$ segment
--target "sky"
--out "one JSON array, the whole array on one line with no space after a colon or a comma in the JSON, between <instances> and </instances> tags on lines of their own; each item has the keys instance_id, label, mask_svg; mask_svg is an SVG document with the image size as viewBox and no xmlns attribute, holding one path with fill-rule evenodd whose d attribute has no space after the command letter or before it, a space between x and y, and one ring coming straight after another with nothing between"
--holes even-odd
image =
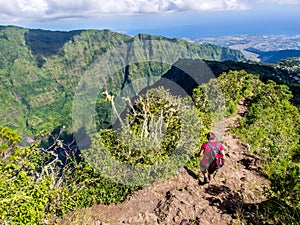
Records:
<instances>
[{"instance_id":1,"label":"sky","mask_svg":"<svg viewBox=\"0 0 300 225\"><path fill-rule=\"evenodd\" d=\"M300 0L8 0L0 0L0 25L13 25L28 28L51 30L61 30L65 31L81 29L108 29L130 35L135 35L139 33L145 33L170 37L190 38L213 37L232 35L265 35L282 34L291 35L300 34Z\"/></svg>"}]
</instances>

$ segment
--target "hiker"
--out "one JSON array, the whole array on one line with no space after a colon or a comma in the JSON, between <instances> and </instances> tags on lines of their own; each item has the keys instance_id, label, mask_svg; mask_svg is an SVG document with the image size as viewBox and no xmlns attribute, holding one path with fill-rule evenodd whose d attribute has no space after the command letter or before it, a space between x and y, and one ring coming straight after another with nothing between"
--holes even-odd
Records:
<instances>
[{"instance_id":1,"label":"hiker","mask_svg":"<svg viewBox=\"0 0 300 225\"><path fill-rule=\"evenodd\" d=\"M204 176L204 183L210 183L213 174L216 170L217 168L214 162L215 156L214 158L215 153L211 152L213 148L223 157L223 160L225 156L224 149L221 143L216 141L216 137L214 133L210 131L207 135L207 137L208 141L202 144L200 152L196 153L195 156L198 157L202 155L203 153L203 157L201 160L200 165L200 169L202 173Z\"/></svg>"}]
</instances>

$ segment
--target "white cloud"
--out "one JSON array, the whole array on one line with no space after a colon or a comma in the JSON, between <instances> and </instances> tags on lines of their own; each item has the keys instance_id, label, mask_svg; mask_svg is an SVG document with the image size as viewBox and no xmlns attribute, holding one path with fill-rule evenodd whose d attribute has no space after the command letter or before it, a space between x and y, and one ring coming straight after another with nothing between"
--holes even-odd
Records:
<instances>
[{"instance_id":1,"label":"white cloud","mask_svg":"<svg viewBox=\"0 0 300 225\"><path fill-rule=\"evenodd\" d=\"M21 10L25 13L37 13L44 12L47 8L48 7L45 1L43 0L18 0L18 5Z\"/></svg>"},{"instance_id":2,"label":"white cloud","mask_svg":"<svg viewBox=\"0 0 300 225\"><path fill-rule=\"evenodd\" d=\"M250 6L249 1L237 0L200 0L202 1L194 0L187 0L185 6L187 10L235 10L248 9Z\"/></svg>"},{"instance_id":3,"label":"white cloud","mask_svg":"<svg viewBox=\"0 0 300 225\"><path fill-rule=\"evenodd\" d=\"M257 0L258 3L270 3L279 4L292 5L296 5L300 4L300 0Z\"/></svg>"},{"instance_id":4,"label":"white cloud","mask_svg":"<svg viewBox=\"0 0 300 225\"><path fill-rule=\"evenodd\" d=\"M218 10L242 10L251 8L255 4L267 3L280 4L300 4L300 0L220 0L109 0L30 0L12 0L8 1L4 0L0 0L0 21L33 20L33 21L49 19L98 16L109 14L137 14L160 13L184 11Z\"/></svg>"}]
</instances>

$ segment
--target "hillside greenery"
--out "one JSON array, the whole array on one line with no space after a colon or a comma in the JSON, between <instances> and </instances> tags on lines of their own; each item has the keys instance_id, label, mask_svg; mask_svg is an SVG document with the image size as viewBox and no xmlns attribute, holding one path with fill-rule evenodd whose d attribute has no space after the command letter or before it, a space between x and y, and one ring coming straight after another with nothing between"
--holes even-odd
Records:
<instances>
[{"instance_id":1,"label":"hillside greenery","mask_svg":"<svg viewBox=\"0 0 300 225\"><path fill-rule=\"evenodd\" d=\"M99 203L111 204L123 201L126 196L150 183L172 176L178 168L185 165L196 166L200 162L192 156L205 138L206 133L223 117L236 114L238 101L246 100L249 107L243 118L239 120L239 127L231 130L250 146L249 153L259 158L261 163L260 172L271 180L271 188L265 191L267 200L259 205L256 212L263 222L268 219L275 224L297 224L299 220L299 163L300 141L299 86L289 83L289 72L282 70L276 70L273 66L248 62L235 62L243 59L240 52L210 45L197 45L181 40L143 34L132 37L107 30L88 30L65 32L58 32L26 29L15 27L0 27L0 99L0 223L19 224L48 224L55 223L54 218L64 216L69 211ZM202 85L196 86L197 82L182 85L187 78L185 72L178 69L176 65L189 67L204 61L198 60L180 60L174 65L144 62L132 64L118 70L108 79L102 91L108 90L107 95L110 99L99 97L96 104L96 121L98 132L87 136L91 143L87 149L79 149L71 131L73 99L80 79L99 57L113 49L139 40L160 41L159 49L168 48L162 40L173 42L192 52L205 61L217 78L207 79ZM130 85L135 80L147 77L149 89L142 89L146 84L140 84L136 88L132 87L131 93L142 91L137 99L127 98L127 111L121 115L113 110L114 98L125 85ZM161 79L162 77L181 85L188 95L184 96L176 96ZM143 47L128 45L125 53L131 55L139 61ZM29 146L24 144L28 135L34 136L34 142ZM115 130L109 122L112 116L116 117ZM130 180L124 174L124 168L129 169ZM151 47L145 50L151 52Z\"/></svg>"},{"instance_id":2,"label":"hillside greenery","mask_svg":"<svg viewBox=\"0 0 300 225\"><path fill-rule=\"evenodd\" d=\"M245 62L240 62L226 61L222 62L212 61L206 61L207 64L217 77L224 72L228 72L231 70L239 70L237 71L243 70L248 73L257 75L261 81L266 82L269 80L273 80L278 84L283 84L288 85L293 95L291 100L295 105L300 105L300 95L299 88L300 84L294 82L291 76L294 76L297 72L299 61L297 58L292 58L281 61L276 64L272 65L264 63L258 63L249 61ZM287 67L287 69L283 68L281 69L276 67L278 66Z\"/></svg>"},{"instance_id":3,"label":"hillside greenery","mask_svg":"<svg viewBox=\"0 0 300 225\"><path fill-rule=\"evenodd\" d=\"M207 100L202 97L205 89L214 90L216 81L221 88L226 104L226 111L228 116L237 112L236 106L240 100L246 101L249 108L245 115L239 121L239 126L231 129L238 136L249 146L249 154L254 156L260 159L260 171L271 180L271 188L266 190L265 194L268 200L262 203L257 207L259 214L258 218L271 219L276 224L297 224L300 217L299 211L300 207L299 201L300 189L300 168L299 164L300 142L300 116L299 109L291 103L292 93L286 85L278 84L271 80L264 83L255 75L250 74L243 71L230 71L227 73L222 73L217 79L195 89L193 97L196 101L196 105L202 112L207 106ZM220 98L214 97L214 101L220 106ZM199 99L201 104L197 103Z\"/></svg>"},{"instance_id":4,"label":"hillside greenery","mask_svg":"<svg viewBox=\"0 0 300 225\"><path fill-rule=\"evenodd\" d=\"M263 158L262 172L272 181L271 188L266 194L269 200L264 208L266 215L271 216L280 224L297 224L299 220L299 216L300 206L299 202L300 186L300 170L299 157L300 149L299 145L300 137L299 131L300 125L300 118L298 108L291 104L289 100L293 97L287 86L277 84L273 82L269 82L254 90L256 92L251 98L251 104L248 112L244 118L240 120L240 127L235 131L244 141L250 145L250 153Z\"/></svg>"},{"instance_id":5,"label":"hillside greenery","mask_svg":"<svg viewBox=\"0 0 300 225\"><path fill-rule=\"evenodd\" d=\"M299 110L290 101L292 94L288 87L271 81L263 83L257 75L250 74L244 71L230 71L194 89L192 99L196 107L189 108L191 97L182 98L173 96L161 87L151 90L140 96L135 105L128 100L128 104L132 106L118 130L104 129L91 137L92 144L88 150L80 151L76 148L76 143L63 141L65 132L62 128L54 135L46 132L40 133L32 145L25 147L19 146L20 138L17 132L5 127L0 128L0 185L1 201L0 208L1 222L8 222L12 224L45 224L54 223L53 218L63 216L69 211L82 207L87 207L97 203L116 203L124 200L127 195L158 179L165 179L175 173L178 168L177 162L181 162L180 166L186 165L191 166L200 163L194 157L194 153L205 138L206 133L223 114L230 115L237 113L237 104L240 100L247 99L249 108L244 117L239 120L240 127L231 130L250 146L248 154L252 154L259 158L261 163L260 171L271 180L271 188L265 191L267 200L258 205L255 212L261 221L271 221L275 224L297 224L299 220L299 143L300 137L299 133L300 117ZM116 173L116 159L134 168L153 168L145 173L132 176L130 182L123 180L123 173ZM99 168L100 156L105 162L104 167ZM157 137L157 142L152 142L148 149L149 139ZM180 151L175 152L178 146L182 146ZM114 170L114 175L108 172ZM222 94L215 90L222 90Z\"/></svg>"},{"instance_id":6,"label":"hillside greenery","mask_svg":"<svg viewBox=\"0 0 300 225\"><path fill-rule=\"evenodd\" d=\"M162 63L142 62L141 56L149 53L150 57L153 52L153 43L159 43L157 49L169 49L168 43L174 43L202 59L217 60L231 60L238 61L243 59L241 52L211 45L196 45L183 40L140 34L134 37L106 30L81 30L66 32L26 29L18 27L9 26L0 28L0 95L1 99L0 112L0 121L3 126L7 126L25 135L34 135L45 129L52 131L58 127L65 126L67 130L71 131L72 121L71 115L72 111L72 101L79 82L88 69L104 55L114 49L121 47L122 52L118 53L122 58L130 57L141 63L134 63L127 65L117 71L107 83L106 88L116 95L124 85L140 78L149 78L151 85L172 66ZM148 41L148 46L140 46L139 42ZM122 63L115 61L116 64Z\"/></svg>"},{"instance_id":7,"label":"hillside greenery","mask_svg":"<svg viewBox=\"0 0 300 225\"><path fill-rule=\"evenodd\" d=\"M0 28L0 78L1 82L0 95L1 99L0 116L0 121L2 125L19 131L22 135L31 136L45 129L52 131L61 126L66 126L68 131L72 132L72 113L73 99L80 80L86 71L100 58L108 52L121 46L128 45L127 54L138 61L143 52L151 52L151 48L143 50L127 43L137 43L144 40L162 43L156 48L161 49L167 48L164 41L173 43L193 53L206 62L216 76L231 69L236 70L244 69L246 72L259 75L264 80L272 79L278 82L290 84L287 71L276 71L272 66L268 65L240 62L243 58L241 52L210 45L196 45L180 39L169 39L164 37L142 34L132 37L107 30L81 30L66 32L27 29L9 26ZM172 66L167 64L154 62L142 62L131 64L117 71L106 81L105 88L113 94L118 95L121 89L135 81L145 77L148 81L147 86L154 84L165 74L167 79L171 78L175 71L168 73ZM98 128L108 127L110 120L106 102L100 99L97 106L102 122L98 122ZM299 102L298 86L292 89L297 103ZM137 88L139 91L142 86Z\"/></svg>"}]
</instances>

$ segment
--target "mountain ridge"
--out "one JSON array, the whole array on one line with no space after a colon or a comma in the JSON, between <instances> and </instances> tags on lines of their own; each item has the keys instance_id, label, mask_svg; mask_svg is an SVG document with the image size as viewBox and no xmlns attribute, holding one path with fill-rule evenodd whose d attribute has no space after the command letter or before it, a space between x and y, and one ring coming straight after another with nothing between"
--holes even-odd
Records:
<instances>
[{"instance_id":1,"label":"mountain ridge","mask_svg":"<svg viewBox=\"0 0 300 225\"><path fill-rule=\"evenodd\" d=\"M164 45L163 40L177 45L191 52L201 58L215 60L232 60L236 61L244 59L240 51L232 50L211 45L196 45L183 40L166 38L162 36L154 36L143 34L139 34L133 37L108 30L81 30L64 32L58 31L48 31L37 29L29 29L11 26L1 27L0 31L0 45L1 49L0 66L1 90L0 97L4 100L1 105L0 115L3 115L0 122L4 125L20 131L27 134L35 134L39 131L45 129L54 130L56 127L66 125L70 130L71 119L70 111L75 89L84 72L88 69L90 65L102 55L115 48L130 43L134 43L139 40L149 40L149 43L154 42L162 44L158 47L163 49L168 47ZM130 65L127 72L131 80L141 78L141 74L157 77L162 76L164 72L169 69L172 65L155 65L146 64L142 65ZM132 49L129 53L138 60L140 56L137 55L149 50L151 54L151 48L144 49L142 46L138 48ZM124 81L125 68L119 72L111 87L117 91L116 87L123 85L117 83L120 79Z\"/></svg>"}]
</instances>

